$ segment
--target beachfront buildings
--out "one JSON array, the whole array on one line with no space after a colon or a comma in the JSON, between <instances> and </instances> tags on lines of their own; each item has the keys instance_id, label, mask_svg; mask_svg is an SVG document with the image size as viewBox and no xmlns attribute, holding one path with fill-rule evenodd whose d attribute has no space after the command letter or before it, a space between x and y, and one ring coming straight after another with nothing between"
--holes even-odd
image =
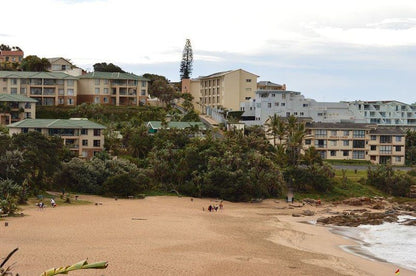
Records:
<instances>
[{"instance_id":1,"label":"beachfront buildings","mask_svg":"<svg viewBox=\"0 0 416 276\"><path fill-rule=\"evenodd\" d=\"M37 100L37 105L54 106L60 105L67 106L75 106L77 103L77 78L61 72L33 72L11 71L0 71L0 93L3 93L13 95L23 95L31 98Z\"/></svg>"},{"instance_id":2,"label":"beachfront buildings","mask_svg":"<svg viewBox=\"0 0 416 276\"><path fill-rule=\"evenodd\" d=\"M358 123L330 123L306 122L305 126L306 130L306 134L304 138L304 148L314 146L323 159L334 160L364 160L379 164L404 165L405 159L405 134L400 128L396 127L392 128L381 127L374 124Z\"/></svg>"},{"instance_id":3,"label":"beachfront buildings","mask_svg":"<svg viewBox=\"0 0 416 276\"><path fill-rule=\"evenodd\" d=\"M30 131L37 131L47 136L59 135L63 139L63 143L73 152L78 156L82 158L90 159L98 152L104 151L104 137L103 130L106 128L102 125L92 122L87 119L79 118L73 118L71 119L27 119L14 123L8 125L9 133L10 134L26 133Z\"/></svg>"},{"instance_id":4,"label":"beachfront buildings","mask_svg":"<svg viewBox=\"0 0 416 276\"><path fill-rule=\"evenodd\" d=\"M276 114L280 117L288 117L292 115L296 117L308 117L317 122L349 122L362 123L366 122L364 116L354 108L350 108L350 104L343 102L318 102L312 99L305 98L300 92L284 90L272 89L273 88L265 86L255 92L255 98L249 101L240 102L240 110L244 112L241 119L248 125L263 125L268 118Z\"/></svg>"},{"instance_id":5,"label":"beachfront buildings","mask_svg":"<svg viewBox=\"0 0 416 276\"><path fill-rule=\"evenodd\" d=\"M13 50L9 51L5 50L0 50L0 63L8 62L12 63L16 63L20 64L23 58L24 54L24 53L22 50L18 49L17 50Z\"/></svg>"},{"instance_id":6,"label":"beachfront buildings","mask_svg":"<svg viewBox=\"0 0 416 276\"><path fill-rule=\"evenodd\" d=\"M36 103L37 101L31 98L27 97L23 95L15 95L0 93L0 124L7 125L24 119L31 118L35 118L36 114Z\"/></svg>"},{"instance_id":7,"label":"beachfront buildings","mask_svg":"<svg viewBox=\"0 0 416 276\"><path fill-rule=\"evenodd\" d=\"M214 73L207 76L202 76L195 79L182 79L182 93L190 93L194 98L194 108L205 114L212 108L224 108L228 110L238 111L240 106L240 102L247 101L254 97L257 86L257 80L258 76L254 74L241 69Z\"/></svg>"},{"instance_id":8,"label":"beachfront buildings","mask_svg":"<svg viewBox=\"0 0 416 276\"><path fill-rule=\"evenodd\" d=\"M133 105L138 106L140 103L145 104L148 96L148 79L133 74L125 73L95 72L83 75L79 77L78 102L79 104L84 103L107 104L118 106L126 106Z\"/></svg>"}]
</instances>

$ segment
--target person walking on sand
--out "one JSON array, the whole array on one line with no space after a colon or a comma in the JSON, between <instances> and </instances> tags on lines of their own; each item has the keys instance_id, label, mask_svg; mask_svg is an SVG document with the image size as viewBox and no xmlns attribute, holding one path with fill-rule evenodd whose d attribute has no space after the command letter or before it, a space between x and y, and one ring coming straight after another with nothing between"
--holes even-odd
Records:
<instances>
[{"instance_id":1,"label":"person walking on sand","mask_svg":"<svg viewBox=\"0 0 416 276\"><path fill-rule=\"evenodd\" d=\"M51 200L51 205L53 208L56 207L56 203L54 199L52 197Z\"/></svg>"},{"instance_id":2,"label":"person walking on sand","mask_svg":"<svg viewBox=\"0 0 416 276\"><path fill-rule=\"evenodd\" d=\"M223 208L223 201L221 201L219 205L220 210L224 209Z\"/></svg>"},{"instance_id":3,"label":"person walking on sand","mask_svg":"<svg viewBox=\"0 0 416 276\"><path fill-rule=\"evenodd\" d=\"M213 206L209 205L208 210L210 213L212 211L212 207Z\"/></svg>"}]
</instances>

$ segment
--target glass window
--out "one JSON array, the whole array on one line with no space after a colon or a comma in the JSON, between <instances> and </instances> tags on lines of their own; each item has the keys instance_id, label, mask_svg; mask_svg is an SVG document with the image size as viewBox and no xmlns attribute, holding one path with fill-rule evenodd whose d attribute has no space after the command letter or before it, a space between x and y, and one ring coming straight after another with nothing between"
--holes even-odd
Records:
<instances>
[{"instance_id":1,"label":"glass window","mask_svg":"<svg viewBox=\"0 0 416 276\"><path fill-rule=\"evenodd\" d=\"M401 142L402 137L400 136L396 136L395 139L396 142Z\"/></svg>"},{"instance_id":2,"label":"glass window","mask_svg":"<svg viewBox=\"0 0 416 276\"><path fill-rule=\"evenodd\" d=\"M100 147L100 142L102 141L98 140L94 140L93 142L93 146L96 147Z\"/></svg>"},{"instance_id":3,"label":"glass window","mask_svg":"<svg viewBox=\"0 0 416 276\"><path fill-rule=\"evenodd\" d=\"M73 96L74 94L74 89L67 89L67 95L69 96Z\"/></svg>"},{"instance_id":4,"label":"glass window","mask_svg":"<svg viewBox=\"0 0 416 276\"><path fill-rule=\"evenodd\" d=\"M353 159L364 159L365 157L365 152L363 151L353 151Z\"/></svg>"},{"instance_id":5,"label":"glass window","mask_svg":"<svg viewBox=\"0 0 416 276\"><path fill-rule=\"evenodd\" d=\"M141 90L141 95L144 96L146 95L146 90L144 89Z\"/></svg>"},{"instance_id":6,"label":"glass window","mask_svg":"<svg viewBox=\"0 0 416 276\"><path fill-rule=\"evenodd\" d=\"M318 136L327 136L327 130L323 129L317 129L315 133L317 137Z\"/></svg>"},{"instance_id":7,"label":"glass window","mask_svg":"<svg viewBox=\"0 0 416 276\"><path fill-rule=\"evenodd\" d=\"M108 94L109 92L108 88L104 88L103 90L104 94Z\"/></svg>"},{"instance_id":8,"label":"glass window","mask_svg":"<svg viewBox=\"0 0 416 276\"><path fill-rule=\"evenodd\" d=\"M392 141L392 136L380 136L380 143L391 143Z\"/></svg>"},{"instance_id":9,"label":"glass window","mask_svg":"<svg viewBox=\"0 0 416 276\"><path fill-rule=\"evenodd\" d=\"M337 136L337 131L336 130L332 130L331 132L331 136Z\"/></svg>"},{"instance_id":10,"label":"glass window","mask_svg":"<svg viewBox=\"0 0 416 276\"><path fill-rule=\"evenodd\" d=\"M391 154L392 152L392 146L380 146L380 154Z\"/></svg>"},{"instance_id":11,"label":"glass window","mask_svg":"<svg viewBox=\"0 0 416 276\"><path fill-rule=\"evenodd\" d=\"M370 148L371 151L375 151L377 147L375 145L371 145Z\"/></svg>"},{"instance_id":12,"label":"glass window","mask_svg":"<svg viewBox=\"0 0 416 276\"><path fill-rule=\"evenodd\" d=\"M73 105L73 99L68 99L68 105Z\"/></svg>"},{"instance_id":13,"label":"glass window","mask_svg":"<svg viewBox=\"0 0 416 276\"><path fill-rule=\"evenodd\" d=\"M267 103L267 107L270 108L271 108L272 104L271 106L271 103Z\"/></svg>"},{"instance_id":14,"label":"glass window","mask_svg":"<svg viewBox=\"0 0 416 276\"><path fill-rule=\"evenodd\" d=\"M363 130L354 130L353 133L353 137L356 138L364 138L365 134L365 131Z\"/></svg>"},{"instance_id":15,"label":"glass window","mask_svg":"<svg viewBox=\"0 0 416 276\"><path fill-rule=\"evenodd\" d=\"M100 85L100 79L95 79L95 85Z\"/></svg>"},{"instance_id":16,"label":"glass window","mask_svg":"<svg viewBox=\"0 0 416 276\"><path fill-rule=\"evenodd\" d=\"M376 140L376 135L371 135L370 138L372 140Z\"/></svg>"},{"instance_id":17,"label":"glass window","mask_svg":"<svg viewBox=\"0 0 416 276\"><path fill-rule=\"evenodd\" d=\"M343 152L343 156L349 156L349 151L348 150L344 150Z\"/></svg>"},{"instance_id":18,"label":"glass window","mask_svg":"<svg viewBox=\"0 0 416 276\"><path fill-rule=\"evenodd\" d=\"M101 132L101 130L99 129L94 129L94 136L100 136Z\"/></svg>"},{"instance_id":19,"label":"glass window","mask_svg":"<svg viewBox=\"0 0 416 276\"><path fill-rule=\"evenodd\" d=\"M336 156L336 151L335 150L331 150L330 153L331 156Z\"/></svg>"},{"instance_id":20,"label":"glass window","mask_svg":"<svg viewBox=\"0 0 416 276\"><path fill-rule=\"evenodd\" d=\"M83 147L84 146L88 146L88 140L87 139L83 139L82 142Z\"/></svg>"},{"instance_id":21,"label":"glass window","mask_svg":"<svg viewBox=\"0 0 416 276\"><path fill-rule=\"evenodd\" d=\"M100 88L95 88L95 94L100 94Z\"/></svg>"},{"instance_id":22,"label":"glass window","mask_svg":"<svg viewBox=\"0 0 416 276\"><path fill-rule=\"evenodd\" d=\"M10 90L10 94L17 94L17 88L11 88Z\"/></svg>"},{"instance_id":23,"label":"glass window","mask_svg":"<svg viewBox=\"0 0 416 276\"><path fill-rule=\"evenodd\" d=\"M311 145L311 139L306 139L305 141L305 145Z\"/></svg>"},{"instance_id":24,"label":"glass window","mask_svg":"<svg viewBox=\"0 0 416 276\"><path fill-rule=\"evenodd\" d=\"M74 86L74 80L67 80L67 86L72 87Z\"/></svg>"},{"instance_id":25,"label":"glass window","mask_svg":"<svg viewBox=\"0 0 416 276\"><path fill-rule=\"evenodd\" d=\"M88 135L88 129L81 129L81 135Z\"/></svg>"},{"instance_id":26,"label":"glass window","mask_svg":"<svg viewBox=\"0 0 416 276\"><path fill-rule=\"evenodd\" d=\"M401 162L401 157L400 156L396 156L395 158L395 162Z\"/></svg>"},{"instance_id":27,"label":"glass window","mask_svg":"<svg viewBox=\"0 0 416 276\"><path fill-rule=\"evenodd\" d=\"M403 147L400 146L395 146L396 153L397 152L401 152L401 148Z\"/></svg>"},{"instance_id":28,"label":"glass window","mask_svg":"<svg viewBox=\"0 0 416 276\"><path fill-rule=\"evenodd\" d=\"M354 140L353 143L353 148L365 148L365 141L363 140Z\"/></svg>"},{"instance_id":29,"label":"glass window","mask_svg":"<svg viewBox=\"0 0 416 276\"><path fill-rule=\"evenodd\" d=\"M349 146L349 140L343 140L343 146Z\"/></svg>"},{"instance_id":30,"label":"glass window","mask_svg":"<svg viewBox=\"0 0 416 276\"><path fill-rule=\"evenodd\" d=\"M250 79L246 79L246 82L249 83L253 80Z\"/></svg>"},{"instance_id":31,"label":"glass window","mask_svg":"<svg viewBox=\"0 0 416 276\"><path fill-rule=\"evenodd\" d=\"M141 84L142 87L146 87L146 83L148 82L145 81L143 81L141 82L142 86Z\"/></svg>"}]
</instances>

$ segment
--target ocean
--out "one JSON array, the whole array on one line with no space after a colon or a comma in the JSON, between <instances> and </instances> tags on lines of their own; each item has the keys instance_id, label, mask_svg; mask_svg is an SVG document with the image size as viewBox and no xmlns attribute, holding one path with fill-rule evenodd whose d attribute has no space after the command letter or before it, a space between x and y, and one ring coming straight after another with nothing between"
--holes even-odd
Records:
<instances>
[{"instance_id":1,"label":"ocean","mask_svg":"<svg viewBox=\"0 0 416 276\"><path fill-rule=\"evenodd\" d=\"M361 225L357 227L334 227L331 232L345 236L356 241L359 245L341 247L345 250L363 257L380 261L384 261L395 264L410 270L416 271L416 226L409 226L399 224L408 219L416 220L416 217L406 216L398 216L399 219L398 223L384 223L380 225Z\"/></svg>"}]
</instances>

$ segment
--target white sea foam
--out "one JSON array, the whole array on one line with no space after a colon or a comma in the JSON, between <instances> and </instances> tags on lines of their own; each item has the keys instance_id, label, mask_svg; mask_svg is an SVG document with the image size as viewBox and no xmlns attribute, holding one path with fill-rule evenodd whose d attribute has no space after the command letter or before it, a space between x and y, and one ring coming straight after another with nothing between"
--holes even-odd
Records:
<instances>
[{"instance_id":1,"label":"white sea foam","mask_svg":"<svg viewBox=\"0 0 416 276\"><path fill-rule=\"evenodd\" d=\"M415 217L405 216L399 216L399 223L385 223L378 225L362 225L357 227L358 238L363 242L362 247L375 257L416 271L416 226L411 226L401 225L400 222L410 219L416 219Z\"/></svg>"}]
</instances>

